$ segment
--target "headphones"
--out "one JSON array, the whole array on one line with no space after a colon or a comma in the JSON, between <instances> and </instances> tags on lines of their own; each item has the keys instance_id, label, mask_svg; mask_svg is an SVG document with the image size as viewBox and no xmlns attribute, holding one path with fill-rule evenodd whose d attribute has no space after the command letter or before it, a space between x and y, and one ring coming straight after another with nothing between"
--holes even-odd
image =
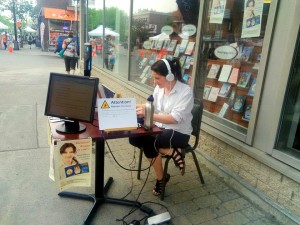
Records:
<instances>
[{"instance_id":1,"label":"headphones","mask_svg":"<svg viewBox=\"0 0 300 225\"><path fill-rule=\"evenodd\" d=\"M171 68L169 62L165 59L161 59L165 64L168 70L168 73L166 77L166 80L170 82L174 80L174 78L175 78L173 73L171 72Z\"/></svg>"}]
</instances>

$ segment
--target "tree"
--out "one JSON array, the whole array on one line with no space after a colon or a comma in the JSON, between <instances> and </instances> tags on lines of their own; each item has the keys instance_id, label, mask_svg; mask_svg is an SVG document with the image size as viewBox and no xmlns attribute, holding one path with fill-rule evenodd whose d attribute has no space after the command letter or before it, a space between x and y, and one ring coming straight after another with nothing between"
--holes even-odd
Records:
<instances>
[{"instance_id":1,"label":"tree","mask_svg":"<svg viewBox=\"0 0 300 225\"><path fill-rule=\"evenodd\" d=\"M136 20L134 21L133 22L132 28L131 41L131 47L135 46L136 43L135 42L138 38L140 42L144 42L145 41L149 38L151 30L151 29L148 28L148 26L146 26L145 22L141 22L141 21Z\"/></svg>"},{"instance_id":2,"label":"tree","mask_svg":"<svg viewBox=\"0 0 300 225\"><path fill-rule=\"evenodd\" d=\"M15 1L15 7L16 17L19 21L27 23L29 18L36 18L38 17L38 13L36 7L33 7L27 0L2 0L2 4L0 5L0 9L3 10L9 10L11 13L11 18L9 19L13 19L13 2Z\"/></svg>"}]
</instances>

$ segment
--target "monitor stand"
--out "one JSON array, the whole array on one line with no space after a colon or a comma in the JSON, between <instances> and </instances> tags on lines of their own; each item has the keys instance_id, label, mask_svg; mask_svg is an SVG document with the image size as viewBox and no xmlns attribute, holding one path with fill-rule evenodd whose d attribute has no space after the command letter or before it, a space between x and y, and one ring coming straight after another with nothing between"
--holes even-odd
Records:
<instances>
[{"instance_id":1,"label":"monitor stand","mask_svg":"<svg viewBox=\"0 0 300 225\"><path fill-rule=\"evenodd\" d=\"M86 130L86 126L84 124L78 123L80 122L76 120L74 121L66 121L62 124L57 127L56 130L59 133L70 134L74 134L84 132Z\"/></svg>"}]
</instances>

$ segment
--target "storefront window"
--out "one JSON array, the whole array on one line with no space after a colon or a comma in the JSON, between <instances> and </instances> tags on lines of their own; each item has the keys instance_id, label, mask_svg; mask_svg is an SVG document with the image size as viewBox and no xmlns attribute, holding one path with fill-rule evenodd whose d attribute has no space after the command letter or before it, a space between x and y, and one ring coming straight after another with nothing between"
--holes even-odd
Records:
<instances>
[{"instance_id":1,"label":"storefront window","mask_svg":"<svg viewBox=\"0 0 300 225\"><path fill-rule=\"evenodd\" d=\"M285 102L283 108L281 124L280 129L278 134L278 138L276 146L276 149L289 153L293 155L296 154L300 157L300 38L298 33L298 40L295 49L294 57L291 69L289 81L288 85L286 89L287 90L285 98Z\"/></svg>"},{"instance_id":2,"label":"storefront window","mask_svg":"<svg viewBox=\"0 0 300 225\"><path fill-rule=\"evenodd\" d=\"M113 0L105 1L105 10L103 11L103 0L96 0L94 5L89 5L89 14L93 18L89 18L89 24L93 26L88 28L89 39L92 44L93 52L93 64L109 71L114 75L125 77L127 80L128 74L128 46L127 44L129 32L129 18L130 0ZM103 22L103 13L105 17Z\"/></svg>"},{"instance_id":3,"label":"storefront window","mask_svg":"<svg viewBox=\"0 0 300 225\"><path fill-rule=\"evenodd\" d=\"M104 68L111 71L114 75L122 76L127 79L128 77L128 51L127 44L129 32L129 18L130 4L130 0L105 0L105 25L107 29L105 29L105 38L103 46Z\"/></svg>"},{"instance_id":4,"label":"storefront window","mask_svg":"<svg viewBox=\"0 0 300 225\"><path fill-rule=\"evenodd\" d=\"M243 134L247 134L248 125L251 120L251 112L253 100L256 96L256 83L262 55L263 42L269 10L270 4L263 0L243 0L239 1L231 0L206 0L201 36L200 61L200 74L205 77L203 96L204 108L204 115L209 118L225 127Z\"/></svg>"},{"instance_id":5,"label":"storefront window","mask_svg":"<svg viewBox=\"0 0 300 225\"><path fill-rule=\"evenodd\" d=\"M103 25L103 2L102 0L98 0L92 1L88 0L88 14L87 12L88 17L87 21L88 39L89 41L92 45L92 60L93 66L99 67L102 68L103 66L103 61L102 52L103 46L102 39L103 34L102 36L103 29L99 26Z\"/></svg>"},{"instance_id":6,"label":"storefront window","mask_svg":"<svg viewBox=\"0 0 300 225\"><path fill-rule=\"evenodd\" d=\"M165 1L156 0L152 1L134 1L133 6L133 10L131 36L130 45L131 49L130 60L130 80L146 88L151 89L153 88L153 81L150 66L156 61L163 58L170 59L176 58L179 60L182 67L182 72L184 80L190 84L193 67L194 52L196 40L196 36L199 8L199 0L163 0Z\"/></svg>"}]
</instances>

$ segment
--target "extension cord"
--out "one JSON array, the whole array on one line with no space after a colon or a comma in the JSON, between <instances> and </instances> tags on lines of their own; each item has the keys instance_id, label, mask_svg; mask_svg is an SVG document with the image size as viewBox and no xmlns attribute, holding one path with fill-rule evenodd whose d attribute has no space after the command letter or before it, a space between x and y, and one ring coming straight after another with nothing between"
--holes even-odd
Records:
<instances>
[{"instance_id":1,"label":"extension cord","mask_svg":"<svg viewBox=\"0 0 300 225\"><path fill-rule=\"evenodd\" d=\"M147 221L149 225L155 225L165 222L169 221L171 218L170 214L168 213L170 212L164 212L166 213L162 213L151 217L149 217Z\"/></svg>"}]
</instances>

